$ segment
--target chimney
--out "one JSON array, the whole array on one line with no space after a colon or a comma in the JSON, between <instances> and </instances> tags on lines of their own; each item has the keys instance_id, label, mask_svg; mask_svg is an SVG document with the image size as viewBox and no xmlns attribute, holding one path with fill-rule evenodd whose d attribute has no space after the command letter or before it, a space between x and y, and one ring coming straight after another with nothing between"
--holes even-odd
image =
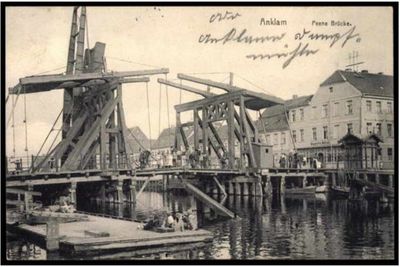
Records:
<instances>
[{"instance_id":1,"label":"chimney","mask_svg":"<svg viewBox=\"0 0 400 267\"><path fill-rule=\"evenodd\" d=\"M298 98L298 94L297 96L296 94L292 96L292 99L294 99Z\"/></svg>"},{"instance_id":2,"label":"chimney","mask_svg":"<svg viewBox=\"0 0 400 267\"><path fill-rule=\"evenodd\" d=\"M368 70L362 70L361 73L368 73Z\"/></svg>"}]
</instances>

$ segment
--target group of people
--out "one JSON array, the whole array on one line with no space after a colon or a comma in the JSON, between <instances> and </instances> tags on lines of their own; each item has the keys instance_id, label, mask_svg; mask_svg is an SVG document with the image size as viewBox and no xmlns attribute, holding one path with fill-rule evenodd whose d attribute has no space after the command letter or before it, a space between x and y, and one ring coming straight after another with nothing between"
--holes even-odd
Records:
<instances>
[{"instance_id":1,"label":"group of people","mask_svg":"<svg viewBox=\"0 0 400 267\"><path fill-rule=\"evenodd\" d=\"M200 149L194 149L190 147L186 150L178 150L174 148L170 150L163 152L152 152L148 150L139 149L139 165L141 169L148 168L160 168L181 167L202 168L206 168L210 167L211 163L209 155L207 153L203 153ZM227 156L223 155L221 162L222 167L227 166Z\"/></svg>"},{"instance_id":2,"label":"group of people","mask_svg":"<svg viewBox=\"0 0 400 267\"><path fill-rule=\"evenodd\" d=\"M302 156L296 153L292 154L293 153L289 153L288 157L284 154L282 154L279 160L279 167L282 168L295 168L299 169L306 168L313 168L318 169L322 167L322 163L315 157L307 158L309 157Z\"/></svg>"},{"instance_id":3,"label":"group of people","mask_svg":"<svg viewBox=\"0 0 400 267\"><path fill-rule=\"evenodd\" d=\"M156 214L146 221L143 227L144 230L149 230L168 229L174 231L196 230L195 216L189 211L181 213L174 213L168 212L166 213Z\"/></svg>"}]
</instances>

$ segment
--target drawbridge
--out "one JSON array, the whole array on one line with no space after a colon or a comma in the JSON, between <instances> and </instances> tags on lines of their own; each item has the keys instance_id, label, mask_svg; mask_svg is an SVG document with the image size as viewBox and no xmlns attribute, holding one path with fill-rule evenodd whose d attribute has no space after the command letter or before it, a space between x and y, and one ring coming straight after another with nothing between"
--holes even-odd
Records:
<instances>
[{"instance_id":1,"label":"drawbridge","mask_svg":"<svg viewBox=\"0 0 400 267\"><path fill-rule=\"evenodd\" d=\"M278 104L283 104L283 100L271 95L253 91L233 85L232 76L229 83L218 82L185 74L177 74L180 84L169 80L165 76L170 72L167 68L114 72L107 70L105 59L105 43L96 42L93 48L85 47L85 34L87 30L86 7L74 7L73 11L66 70L63 74L38 75L21 78L16 86L9 89L9 95L17 99L21 95L44 93L55 90L63 90L63 105L52 128L61 121L60 142L55 138L47 153L42 151L43 145L28 166L21 167L21 163L16 169L7 173L6 180L6 188L25 187L32 188L36 186L50 184L71 184L70 192L74 192L78 183L105 181L116 181L118 189L127 181L132 185L136 177L172 176L185 179L185 188L199 198L230 217L230 212L210 198L188 181L192 179L202 180L235 179L235 177L249 177L260 183L262 174L272 167L272 147L262 142L258 129L250 115L251 110L260 114L260 110ZM201 96L203 99L175 105L176 123L173 150L179 153L192 152L194 158L213 159L223 163L220 168L211 167L208 162L189 167L185 166L157 169L139 169L129 156L127 138L130 133L126 125L125 117L135 115L125 114L122 101L123 85L129 83L145 83L147 91L151 76L164 75L165 78L158 78L157 82L161 85ZM216 125L222 122L225 126L226 137L222 137ZM192 114L193 121L181 122L181 114ZM211 93L210 88L223 91L219 94ZM186 136L189 128L194 132L191 136ZM16 103L13 99L12 117ZM208 90L199 89L199 86L206 86ZM182 85L183 80L192 85Z\"/></svg>"}]
</instances>

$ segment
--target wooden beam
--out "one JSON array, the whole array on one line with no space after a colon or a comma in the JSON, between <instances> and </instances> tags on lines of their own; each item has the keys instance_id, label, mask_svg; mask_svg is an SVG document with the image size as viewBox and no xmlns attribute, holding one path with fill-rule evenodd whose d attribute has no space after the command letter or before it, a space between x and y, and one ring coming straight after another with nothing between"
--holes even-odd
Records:
<instances>
[{"instance_id":1,"label":"wooden beam","mask_svg":"<svg viewBox=\"0 0 400 267\"><path fill-rule=\"evenodd\" d=\"M148 77L140 77L138 78L124 78L120 79L120 83L132 83L149 82L150 80L150 78Z\"/></svg>"},{"instance_id":2,"label":"wooden beam","mask_svg":"<svg viewBox=\"0 0 400 267\"><path fill-rule=\"evenodd\" d=\"M169 69L163 68L161 69L146 70L134 71L116 72L102 73L92 73L68 74L64 75L60 74L54 75L46 75L25 77L20 79L20 84L22 85L22 89L20 93L25 94L46 91L61 88L60 86L64 83L64 87L66 82L76 82L80 84L92 80L111 80L115 78L121 78L138 76L151 75L165 74L169 73ZM18 90L14 87L9 89L9 94L16 94ZM148 77L144 77L143 80L137 80L140 82L144 81Z\"/></svg>"},{"instance_id":3,"label":"wooden beam","mask_svg":"<svg viewBox=\"0 0 400 267\"><path fill-rule=\"evenodd\" d=\"M157 81L162 84L164 84L172 87L190 92L196 94L200 95L204 97L211 97L216 95L216 94L204 91L185 85L183 85L176 83L160 78Z\"/></svg>"},{"instance_id":4,"label":"wooden beam","mask_svg":"<svg viewBox=\"0 0 400 267\"><path fill-rule=\"evenodd\" d=\"M194 194L194 196L200 200L207 205L211 207L217 212L223 215L231 218L235 218L235 214L216 201L212 198L210 197L188 181L182 180L183 185L184 184L186 189L190 192Z\"/></svg>"},{"instance_id":5,"label":"wooden beam","mask_svg":"<svg viewBox=\"0 0 400 267\"><path fill-rule=\"evenodd\" d=\"M196 151L199 147L199 131L198 133L199 127L199 116L198 111L199 110L195 109L193 111L193 120L194 118L193 125L193 131L194 145Z\"/></svg>"},{"instance_id":6,"label":"wooden beam","mask_svg":"<svg viewBox=\"0 0 400 267\"><path fill-rule=\"evenodd\" d=\"M68 159L64 163L62 167L63 170L70 170L76 169L79 164L79 162L81 155L85 155L88 150L90 146L96 138L100 131L100 125L103 125L110 116L113 111L119 100L118 98L113 98L115 99L110 99L103 109L102 112L102 117L97 119L91 126L89 130L84 133L80 138L76 146L73 150L68 156Z\"/></svg>"},{"instance_id":7,"label":"wooden beam","mask_svg":"<svg viewBox=\"0 0 400 267\"><path fill-rule=\"evenodd\" d=\"M42 193L40 192L26 190L13 188L7 188L6 191L6 193L15 194L23 194L27 193L33 196L42 196Z\"/></svg>"},{"instance_id":8,"label":"wooden beam","mask_svg":"<svg viewBox=\"0 0 400 267\"><path fill-rule=\"evenodd\" d=\"M235 126L234 121L234 105L233 101L229 101L228 104L228 113L227 117L228 133L228 153L229 167L234 168L235 145L234 134L234 130Z\"/></svg>"},{"instance_id":9,"label":"wooden beam","mask_svg":"<svg viewBox=\"0 0 400 267\"><path fill-rule=\"evenodd\" d=\"M238 92L227 93L219 95L214 95L216 96L190 102L181 104L175 106L176 111L181 112L192 110L195 108L200 108L204 106L224 101L228 101L232 99L238 98L244 92L240 91L236 91Z\"/></svg>"},{"instance_id":10,"label":"wooden beam","mask_svg":"<svg viewBox=\"0 0 400 267\"><path fill-rule=\"evenodd\" d=\"M178 74L178 78L180 79L189 81L202 84L205 85L221 89L227 92L237 91L241 90L245 90L243 89L238 87L223 83L212 81L213 80L204 79L196 77L183 74Z\"/></svg>"}]
</instances>

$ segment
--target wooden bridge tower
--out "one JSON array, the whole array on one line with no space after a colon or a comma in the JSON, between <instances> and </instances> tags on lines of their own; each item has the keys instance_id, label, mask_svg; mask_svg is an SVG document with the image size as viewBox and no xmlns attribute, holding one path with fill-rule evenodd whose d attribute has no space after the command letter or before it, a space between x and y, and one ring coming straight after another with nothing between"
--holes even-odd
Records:
<instances>
[{"instance_id":1,"label":"wooden bridge tower","mask_svg":"<svg viewBox=\"0 0 400 267\"><path fill-rule=\"evenodd\" d=\"M24 94L48 91L55 89L64 89L64 95L62 115L62 139L44 158L33 165L31 172L46 171L55 166L57 170L66 171L95 168L106 169L128 168L126 141L127 132L123 108L121 84L126 83L149 82L149 78L143 76L147 75L164 74L169 73L168 69L161 69L120 72L107 72L104 63L105 43L96 42L94 48L85 50L86 7L74 7L69 45L66 74L33 76L20 79L20 83L10 90L10 94ZM100 154L99 161L95 154ZM79 23L78 27L78 15L80 9Z\"/></svg>"},{"instance_id":2,"label":"wooden bridge tower","mask_svg":"<svg viewBox=\"0 0 400 267\"><path fill-rule=\"evenodd\" d=\"M178 74L179 79L186 80L191 82L221 89L227 93L218 95L197 89L190 86L178 84L158 78L158 82L183 90L201 95L206 98L203 99L175 106L176 112L176 124L175 147L178 148L182 142L188 150L189 144L185 132L185 128L193 126L194 149L199 149L202 143L202 153L209 156L212 150L220 160L224 155L228 161L228 169L255 170L261 168L261 152L272 153L272 149L268 150L268 146L260 141L258 130L251 118L247 109L258 111L263 108L274 105L284 103L279 98L261 93L258 93L241 88L232 85L199 78L183 74ZM227 147L224 143L219 132L213 123L218 122L225 121L227 130ZM181 123L181 112L193 112L193 122ZM236 144L238 144L239 153L238 157L235 156L236 152ZM266 150L261 151L260 147L266 148Z\"/></svg>"}]
</instances>

